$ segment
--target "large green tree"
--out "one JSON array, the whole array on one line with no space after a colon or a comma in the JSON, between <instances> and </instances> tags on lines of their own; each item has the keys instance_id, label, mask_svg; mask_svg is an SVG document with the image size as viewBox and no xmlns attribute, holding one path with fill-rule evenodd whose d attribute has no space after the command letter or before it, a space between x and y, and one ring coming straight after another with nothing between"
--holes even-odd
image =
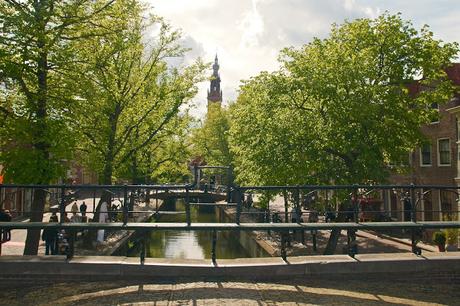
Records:
<instances>
[{"instance_id":1,"label":"large green tree","mask_svg":"<svg viewBox=\"0 0 460 306\"><path fill-rule=\"evenodd\" d=\"M72 79L69 75L79 69L74 56L79 46L89 37L102 35L119 29L116 22L104 24L100 22L109 11L114 1L71 0L67 1L48 0L0 1L0 82L1 93L0 108L3 118L0 134L0 161L5 167L5 181L18 183L47 184L58 179L64 173L63 160L71 158L72 149L75 141L71 118L75 107ZM32 206L31 221L42 221L46 192L42 189L35 189ZM28 230L24 254L37 254L39 239L39 230Z\"/></svg>"},{"instance_id":2,"label":"large green tree","mask_svg":"<svg viewBox=\"0 0 460 306\"><path fill-rule=\"evenodd\" d=\"M83 138L81 149L86 157L85 163L99 174L100 183L111 184L114 180L114 174L128 173L126 165L134 166L133 170L141 160L142 154L151 154L149 162L154 164L155 152L147 152L155 147L156 143L164 142L167 137L171 140L174 123L180 122L181 110L197 92L196 84L203 79L204 65L199 61L186 67L169 65L168 60L172 58L181 58L186 50L179 44L180 32L173 29L158 16L145 17L144 7L137 1L131 1L131 14L125 14L123 20L124 30L102 37L94 37L81 54L88 79L84 91L79 95L85 106L81 114L79 127ZM178 125L178 135L181 129ZM121 12L125 8L120 7Z\"/></svg>"},{"instance_id":3,"label":"large green tree","mask_svg":"<svg viewBox=\"0 0 460 306\"><path fill-rule=\"evenodd\" d=\"M399 15L386 14L374 19L360 19L333 26L330 35L324 39L316 39L300 48L288 48L283 50L279 58L282 68L275 73L264 73L244 83L232 117L231 142L236 161L238 177L242 183L289 183L293 184L318 183L350 184L355 183L383 182L388 174L387 163L392 160L399 160L423 140L419 127L429 122L433 111L430 104L446 102L452 95L452 85L447 79L444 70L459 52L457 45L436 40L427 26L417 31L410 22L402 20ZM409 87L416 82L426 89L416 97L410 93ZM328 252L333 251L335 243L331 243Z\"/></svg>"}]
</instances>

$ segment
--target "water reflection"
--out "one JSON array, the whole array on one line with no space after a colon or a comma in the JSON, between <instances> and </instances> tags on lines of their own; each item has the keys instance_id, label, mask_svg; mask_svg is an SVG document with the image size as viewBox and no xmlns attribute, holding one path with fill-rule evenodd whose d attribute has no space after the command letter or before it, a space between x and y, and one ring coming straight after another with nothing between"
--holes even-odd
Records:
<instances>
[{"instance_id":1,"label":"water reflection","mask_svg":"<svg viewBox=\"0 0 460 306\"><path fill-rule=\"evenodd\" d=\"M202 231L155 231L150 234L146 249L148 257L163 258L204 259L211 258L212 236L212 232ZM265 257L269 255L245 232L231 231L217 232L217 244L216 248L217 258L225 259L247 257ZM221 209L211 206L195 206L191 208L192 222L205 222L209 223L218 222L230 222L226 218ZM162 211L181 212L185 212L185 203L179 200L174 202L163 204ZM172 214L167 215L163 215L154 222L185 222L185 214Z\"/></svg>"}]
</instances>

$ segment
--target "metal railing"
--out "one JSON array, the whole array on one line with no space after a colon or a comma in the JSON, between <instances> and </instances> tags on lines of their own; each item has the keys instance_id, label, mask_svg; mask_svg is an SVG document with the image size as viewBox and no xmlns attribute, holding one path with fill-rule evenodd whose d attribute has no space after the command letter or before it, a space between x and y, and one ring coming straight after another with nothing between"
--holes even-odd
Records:
<instances>
[{"instance_id":1,"label":"metal railing","mask_svg":"<svg viewBox=\"0 0 460 306\"><path fill-rule=\"evenodd\" d=\"M69 249L66 255L69 259L73 257L76 233L82 230L134 230L143 233L140 257L143 264L146 255L145 244L146 236L149 231L182 230L196 230L212 232L212 240L211 257L214 263L216 258L217 231L273 231L281 234L281 257L286 260L286 234L291 231L347 230L348 240L348 255L353 256L357 253L354 233L358 230L373 230L402 229L411 231L412 251L417 254L421 254L421 249L417 247L419 233L428 229L460 228L460 223L458 219L453 221L417 221L417 205L423 199L424 193L417 194L415 190L448 190L458 194L460 187L454 186L420 185L357 185L323 186L310 185L298 186L232 186L228 191L229 206L236 207L235 223L192 223L190 210L192 206L201 204L191 203L189 193L194 189L194 185L186 184L184 185L47 185L0 185L0 189L14 188L49 189L53 188L61 190L61 196L59 204L60 223L34 222L0 222L0 230L23 229L42 229L51 228L66 231L69 235ZM349 191L352 210L333 211L338 214L348 213L352 214L351 222L323 223L308 223L299 221L295 223L241 223L241 216L243 212L244 192L283 191L287 191L293 194L295 210L299 208L299 193L321 190L344 190ZM85 190L102 193L108 191L117 193L123 200L121 210L122 222L102 223L95 222L85 223L63 223L66 211L66 190ZM153 190L160 190L164 191L181 190L185 192L185 207L186 223L165 223L133 222L129 221L129 215L136 212L129 208L133 204L130 198L134 192L150 191ZM358 198L363 189L366 193L371 190L395 190L408 190L408 198L412 204L410 212L411 221L401 222L360 222L359 217L360 210ZM210 206L223 204L202 203Z\"/></svg>"}]
</instances>

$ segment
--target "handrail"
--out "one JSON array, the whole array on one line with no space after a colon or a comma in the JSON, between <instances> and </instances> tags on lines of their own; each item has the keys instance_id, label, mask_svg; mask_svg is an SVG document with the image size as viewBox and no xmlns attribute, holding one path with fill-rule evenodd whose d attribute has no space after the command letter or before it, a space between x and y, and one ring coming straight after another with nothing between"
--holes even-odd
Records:
<instances>
[{"instance_id":1,"label":"handrail","mask_svg":"<svg viewBox=\"0 0 460 306\"><path fill-rule=\"evenodd\" d=\"M229 230L306 230L325 230L342 229L346 230L351 229L358 230L387 229L391 228L400 229L430 229L453 228L460 228L460 221L426 221L414 222L409 221L405 222L367 222L357 223L353 222L331 223L228 223L168 223L130 222L124 225L122 222L104 223L91 222L89 223L62 223L62 224L51 222L0 222L0 228L7 229L35 229L54 228L75 230L90 229L132 230Z\"/></svg>"},{"instance_id":2,"label":"handrail","mask_svg":"<svg viewBox=\"0 0 460 306\"><path fill-rule=\"evenodd\" d=\"M460 186L444 185L416 185L412 184L400 185L396 185L392 184L388 185L376 185L354 184L352 185L296 185L274 186L237 186L236 188L243 190L277 190L286 189L290 190L303 189L329 190L348 189L390 189L394 188L401 189L421 188L426 189L460 189ZM120 189L124 188L133 189L140 189L138 188L163 190L178 189L183 189L192 188L194 184L183 184L143 185L100 185L78 184L52 184L48 185L26 184L0 184L0 188L54 188L77 189Z\"/></svg>"}]
</instances>

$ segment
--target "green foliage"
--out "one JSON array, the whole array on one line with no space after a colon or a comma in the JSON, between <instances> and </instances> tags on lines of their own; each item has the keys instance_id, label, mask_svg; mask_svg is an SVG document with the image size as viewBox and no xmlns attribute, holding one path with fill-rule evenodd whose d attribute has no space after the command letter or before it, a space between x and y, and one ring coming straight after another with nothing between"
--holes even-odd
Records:
<instances>
[{"instance_id":1,"label":"green foliage","mask_svg":"<svg viewBox=\"0 0 460 306\"><path fill-rule=\"evenodd\" d=\"M83 71L90 76L81 92L82 106L79 128L83 141L80 147L85 163L99 174L101 183L112 184L114 174L125 176L128 172L127 168L133 166L132 173L142 170L144 176L151 176L146 169L134 169L139 166L144 168L168 158L150 150L163 150L163 154L169 154L176 144L181 131L174 132L174 122L180 121L180 110L197 92L196 84L203 79L202 72L205 66L199 61L187 67L171 67L166 60L175 57L181 57L185 51L179 44L180 33L174 30L158 16L143 17L143 8L138 1L130 1L130 10L126 10L126 1L118 1L114 8L117 15L121 16L119 22L123 24L123 31L100 37L93 37L90 42L80 53L82 61L86 63ZM150 29L158 29L158 34L147 41L143 35ZM162 144L156 147L157 142ZM120 178L133 178L129 176Z\"/></svg>"},{"instance_id":2,"label":"green foliage","mask_svg":"<svg viewBox=\"0 0 460 306\"><path fill-rule=\"evenodd\" d=\"M229 112L228 110L223 108L218 103L209 105L206 117L201 127L195 129L193 132L191 141L193 145L193 155L203 157L208 165L222 165L226 166L232 164L232 155L229 149L228 136L228 131L230 127Z\"/></svg>"},{"instance_id":3,"label":"green foliage","mask_svg":"<svg viewBox=\"0 0 460 306\"><path fill-rule=\"evenodd\" d=\"M287 48L282 51L279 58L282 68L278 71L271 73L264 72L244 82L231 116L232 124L230 132L231 149L235 156L236 170L239 182L249 184L285 184L332 183L339 184L381 182L388 176L388 164L390 160L399 160L424 139L418 127L429 122L432 115L431 102L444 103L451 97L453 89L443 70L458 53L457 45L436 41L427 26L418 31L408 22L401 19L399 15L385 14L376 19L360 19L340 25L334 25L328 38L316 39L300 48ZM426 90L415 97L409 90L417 81Z\"/></svg>"},{"instance_id":4,"label":"green foliage","mask_svg":"<svg viewBox=\"0 0 460 306\"><path fill-rule=\"evenodd\" d=\"M5 177L7 181L18 183L48 183L63 175L65 160L71 158L75 139L74 131L70 119L75 108L72 86L73 81L68 72L78 69L75 60L75 50L86 37L106 32L96 20L104 15L111 1L28 1L1 1L0 9L0 111L2 118L2 127L0 131L0 161L6 168Z\"/></svg>"}]
</instances>

